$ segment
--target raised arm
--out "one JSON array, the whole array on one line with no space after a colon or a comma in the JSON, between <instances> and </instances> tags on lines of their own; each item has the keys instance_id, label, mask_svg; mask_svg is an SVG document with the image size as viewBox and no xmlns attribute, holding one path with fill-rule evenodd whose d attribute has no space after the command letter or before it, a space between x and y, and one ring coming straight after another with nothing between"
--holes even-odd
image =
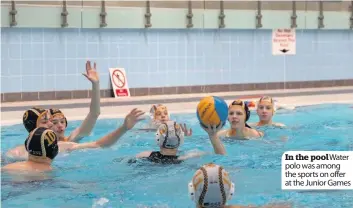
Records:
<instances>
[{"instance_id":1,"label":"raised arm","mask_svg":"<svg viewBox=\"0 0 353 208\"><path fill-rule=\"evenodd\" d=\"M94 142L82 143L75 144L70 150L71 151L80 149L97 148L104 148L109 147L115 144L126 132L134 127L136 123L144 119L140 117L146 112L144 112L135 108L125 117L124 124L117 129L106 135Z\"/></svg>"},{"instance_id":2,"label":"raised arm","mask_svg":"<svg viewBox=\"0 0 353 208\"><path fill-rule=\"evenodd\" d=\"M226 153L225 147L224 146L222 142L217 134L213 134L215 135L209 135L209 137L211 141L213 147L216 154L225 155Z\"/></svg>"},{"instance_id":3,"label":"raised arm","mask_svg":"<svg viewBox=\"0 0 353 208\"><path fill-rule=\"evenodd\" d=\"M214 149L215 153L218 154L225 155L226 153L225 147L220 139L220 134L222 134L222 132L220 131L222 127L222 125L219 125L219 127L213 126L211 128L210 124L207 129L201 126L208 134L210 140Z\"/></svg>"},{"instance_id":4,"label":"raised arm","mask_svg":"<svg viewBox=\"0 0 353 208\"><path fill-rule=\"evenodd\" d=\"M98 118L100 114L100 93L99 78L98 73L96 69L96 63L94 63L94 67L92 69L90 61L86 61L86 74L82 74L92 83L92 94L91 99L90 110L88 114L80 126L73 131L68 138L68 140L73 142L77 142L83 138L84 137L89 135L94 127Z\"/></svg>"},{"instance_id":5,"label":"raised arm","mask_svg":"<svg viewBox=\"0 0 353 208\"><path fill-rule=\"evenodd\" d=\"M201 157L201 156L209 154L208 152L190 152L192 153L188 153L184 155L179 156L179 158L177 159L181 160L185 160L193 158Z\"/></svg>"}]
</instances>

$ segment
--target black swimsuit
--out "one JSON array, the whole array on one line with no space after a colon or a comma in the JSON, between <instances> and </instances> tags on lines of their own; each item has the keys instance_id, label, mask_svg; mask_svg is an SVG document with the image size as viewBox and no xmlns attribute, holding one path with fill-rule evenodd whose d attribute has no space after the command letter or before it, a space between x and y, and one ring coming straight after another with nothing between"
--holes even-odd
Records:
<instances>
[{"instance_id":1,"label":"black swimsuit","mask_svg":"<svg viewBox=\"0 0 353 208\"><path fill-rule=\"evenodd\" d=\"M183 161L178 159L178 156L174 156L166 155L161 154L159 151L155 151L154 153L153 151L147 159L151 162L165 164L179 164Z\"/></svg>"}]
</instances>

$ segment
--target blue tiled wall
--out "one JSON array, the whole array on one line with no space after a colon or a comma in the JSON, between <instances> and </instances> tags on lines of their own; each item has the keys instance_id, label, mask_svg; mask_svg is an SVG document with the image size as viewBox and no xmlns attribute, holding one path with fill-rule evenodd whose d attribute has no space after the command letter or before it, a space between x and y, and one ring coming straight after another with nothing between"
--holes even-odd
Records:
<instances>
[{"instance_id":1,"label":"blue tiled wall","mask_svg":"<svg viewBox=\"0 0 353 208\"><path fill-rule=\"evenodd\" d=\"M1 92L22 92L90 89L90 83L81 75L85 70L85 61L89 59L97 62L101 80L101 89L111 88L108 67L124 67L127 73L130 88L218 84L317 80L338 79L353 79L353 31L323 31L313 30L297 31L297 56L272 56L271 47L271 30L166 30L129 30L107 29L27 29L1 28Z\"/></svg>"}]
</instances>

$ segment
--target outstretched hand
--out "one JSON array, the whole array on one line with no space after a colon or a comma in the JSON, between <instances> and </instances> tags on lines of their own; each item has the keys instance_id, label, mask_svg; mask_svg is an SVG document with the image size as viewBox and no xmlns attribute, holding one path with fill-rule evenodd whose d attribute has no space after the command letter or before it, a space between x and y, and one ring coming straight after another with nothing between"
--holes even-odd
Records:
<instances>
[{"instance_id":1,"label":"outstretched hand","mask_svg":"<svg viewBox=\"0 0 353 208\"><path fill-rule=\"evenodd\" d=\"M91 63L92 62L88 61L86 63L86 74L83 73L84 76L93 83L95 83L99 81L99 78L98 73L96 69L96 64L95 62L93 68L91 67Z\"/></svg>"},{"instance_id":2,"label":"outstretched hand","mask_svg":"<svg viewBox=\"0 0 353 208\"><path fill-rule=\"evenodd\" d=\"M180 126L182 130L183 131L185 136L191 136L192 135L192 131L191 127L188 131L186 124L184 123L182 126L180 123Z\"/></svg>"},{"instance_id":3,"label":"outstretched hand","mask_svg":"<svg viewBox=\"0 0 353 208\"><path fill-rule=\"evenodd\" d=\"M206 126L208 127L206 128L201 125L200 126L211 136L216 135L218 131L220 131L222 129L223 125L219 125L218 128L216 125L212 125L212 127L210 124Z\"/></svg>"},{"instance_id":4,"label":"outstretched hand","mask_svg":"<svg viewBox=\"0 0 353 208\"><path fill-rule=\"evenodd\" d=\"M145 119L144 117L140 118L140 116L144 115L146 113L142 111L137 109L138 108L134 108L125 118L124 123L123 125L126 130L128 130L132 129L135 125L137 123L140 121Z\"/></svg>"}]
</instances>

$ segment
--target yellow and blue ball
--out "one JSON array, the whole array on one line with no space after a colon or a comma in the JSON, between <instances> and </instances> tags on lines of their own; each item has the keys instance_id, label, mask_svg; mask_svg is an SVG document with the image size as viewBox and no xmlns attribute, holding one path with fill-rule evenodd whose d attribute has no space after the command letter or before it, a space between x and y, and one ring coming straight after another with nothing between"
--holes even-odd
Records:
<instances>
[{"instance_id":1,"label":"yellow and blue ball","mask_svg":"<svg viewBox=\"0 0 353 208\"><path fill-rule=\"evenodd\" d=\"M208 125L212 125L210 126L216 125L218 128L220 125L223 127L227 120L228 116L228 107L226 103L222 98L215 96L209 96L200 100L200 101L197 107L197 117L200 123L204 128L208 128Z\"/></svg>"}]
</instances>

